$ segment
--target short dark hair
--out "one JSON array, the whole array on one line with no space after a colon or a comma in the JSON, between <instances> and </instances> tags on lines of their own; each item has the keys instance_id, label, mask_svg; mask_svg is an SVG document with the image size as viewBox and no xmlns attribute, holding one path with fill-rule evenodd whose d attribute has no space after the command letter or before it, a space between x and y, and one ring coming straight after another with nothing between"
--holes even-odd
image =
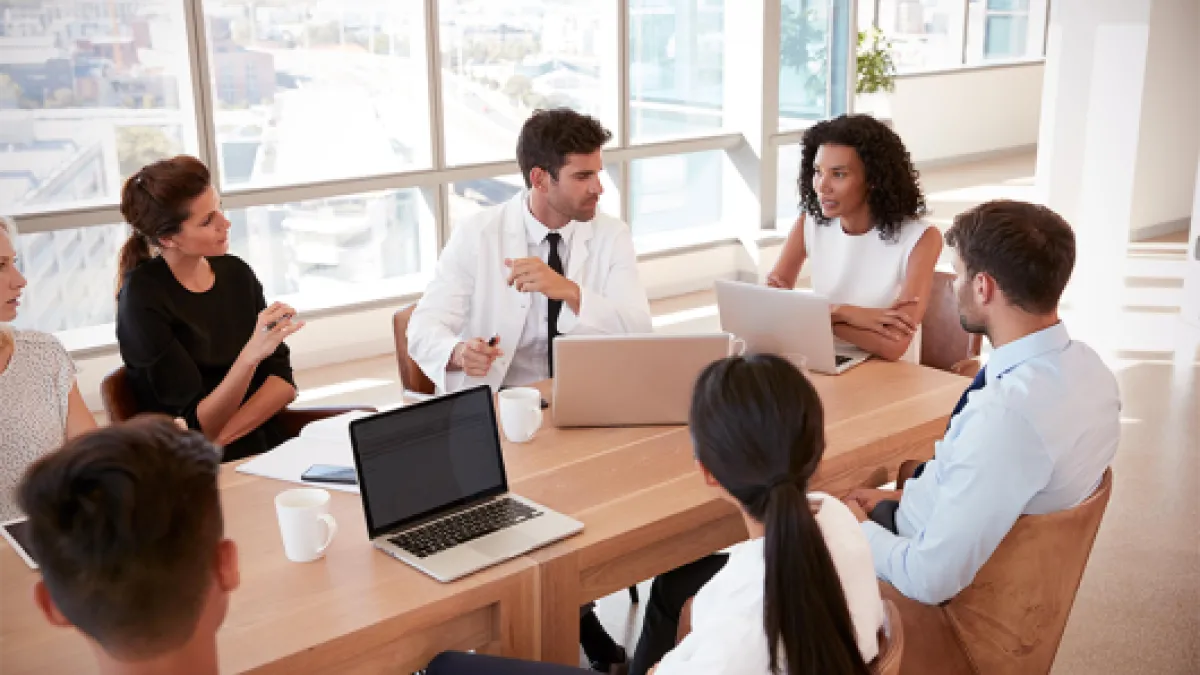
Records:
<instances>
[{"instance_id":1,"label":"short dark hair","mask_svg":"<svg viewBox=\"0 0 1200 675\"><path fill-rule=\"evenodd\" d=\"M919 179L919 175L903 142L893 130L872 116L863 114L841 116L819 122L805 131L801 145L801 166L798 181L801 209L819 225L829 225L832 221L821 212L819 197L813 187L814 165L817 152L822 145L834 144L853 148L863 164L867 183L867 202L881 238L887 241L897 241L904 221L925 217L928 210Z\"/></svg>"},{"instance_id":2,"label":"short dark hair","mask_svg":"<svg viewBox=\"0 0 1200 675\"><path fill-rule=\"evenodd\" d=\"M221 453L198 432L180 430L169 417L144 415L132 421L83 434L31 465L18 488L19 507L28 515L31 554L38 563L44 583L56 607L69 621L116 657L141 660L174 650L192 637L212 583L215 551L224 533L217 484Z\"/></svg>"},{"instance_id":3,"label":"short dark hair","mask_svg":"<svg viewBox=\"0 0 1200 675\"><path fill-rule=\"evenodd\" d=\"M547 171L556 181L561 168L567 163L567 154L591 154L602 148L613 135L596 119L567 108L535 110L530 118L524 123L518 139L516 153L519 166L527 188L532 187L531 172L535 166Z\"/></svg>"},{"instance_id":4,"label":"short dark hair","mask_svg":"<svg viewBox=\"0 0 1200 675\"><path fill-rule=\"evenodd\" d=\"M997 200L984 203L957 216L945 236L947 244L956 250L968 274L972 276L982 272L992 277L1011 303L1030 313L1045 314L1055 310L1072 273L1076 254L1075 239L1071 226L1058 214L1045 206L1012 200Z\"/></svg>"}]
</instances>

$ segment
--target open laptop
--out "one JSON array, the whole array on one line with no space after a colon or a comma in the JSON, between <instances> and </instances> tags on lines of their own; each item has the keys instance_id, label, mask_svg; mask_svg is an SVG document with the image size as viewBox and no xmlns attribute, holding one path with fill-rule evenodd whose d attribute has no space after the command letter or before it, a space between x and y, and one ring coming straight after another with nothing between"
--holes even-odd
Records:
<instances>
[{"instance_id":1,"label":"open laptop","mask_svg":"<svg viewBox=\"0 0 1200 675\"><path fill-rule=\"evenodd\" d=\"M555 376L552 413L554 424L559 427L587 427L686 424L694 385L699 375L706 366L729 355L734 338L726 333L681 335L619 335L559 336L554 341Z\"/></svg>"},{"instance_id":2,"label":"open laptop","mask_svg":"<svg viewBox=\"0 0 1200 675\"><path fill-rule=\"evenodd\" d=\"M583 524L509 492L490 387L483 385L351 422L350 435L368 532L375 547L445 583L581 531Z\"/></svg>"},{"instance_id":3,"label":"open laptop","mask_svg":"<svg viewBox=\"0 0 1200 675\"><path fill-rule=\"evenodd\" d=\"M868 359L870 354L854 348L837 348L835 344L828 300L810 291L777 289L748 283L718 280L715 286L722 329L745 341L747 352L775 354L798 363L802 361L809 370L826 374L840 374Z\"/></svg>"}]
</instances>

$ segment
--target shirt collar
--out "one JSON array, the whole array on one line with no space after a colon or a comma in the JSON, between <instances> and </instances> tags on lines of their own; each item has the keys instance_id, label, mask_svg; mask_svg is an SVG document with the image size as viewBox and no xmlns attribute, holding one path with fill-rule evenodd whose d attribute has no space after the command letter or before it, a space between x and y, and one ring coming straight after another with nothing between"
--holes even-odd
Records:
<instances>
[{"instance_id":1,"label":"shirt collar","mask_svg":"<svg viewBox=\"0 0 1200 675\"><path fill-rule=\"evenodd\" d=\"M523 209L524 221L528 242L535 245L540 245L551 231L532 214L529 204L529 199L526 195ZM569 248L572 235L575 228L575 221L571 221L565 226L555 231L562 235L562 243Z\"/></svg>"},{"instance_id":2,"label":"shirt collar","mask_svg":"<svg viewBox=\"0 0 1200 675\"><path fill-rule=\"evenodd\" d=\"M1064 324L1060 321L1049 327L1028 335L994 350L988 360L986 367L986 384L991 384L1008 372L1030 359L1052 351L1065 349L1071 341Z\"/></svg>"}]
</instances>

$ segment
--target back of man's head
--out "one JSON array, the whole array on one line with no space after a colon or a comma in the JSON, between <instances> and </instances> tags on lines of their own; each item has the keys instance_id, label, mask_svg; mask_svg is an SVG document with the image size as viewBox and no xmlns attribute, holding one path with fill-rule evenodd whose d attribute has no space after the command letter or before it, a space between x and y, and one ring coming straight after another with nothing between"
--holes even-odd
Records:
<instances>
[{"instance_id":1,"label":"back of man's head","mask_svg":"<svg viewBox=\"0 0 1200 675\"><path fill-rule=\"evenodd\" d=\"M527 187L532 187L531 174L533 168L539 167L558 180L560 170L567 162L567 154L579 154L588 155L600 150L611 137L611 133L596 119L567 108L536 110L524 124L519 134L516 153L519 166Z\"/></svg>"},{"instance_id":2,"label":"back of man's head","mask_svg":"<svg viewBox=\"0 0 1200 675\"><path fill-rule=\"evenodd\" d=\"M19 505L28 516L31 553L39 565L43 584L58 613L97 643L110 656L125 662L156 658L179 648L191 639L208 602L215 578L216 550L223 537L223 523L217 488L220 453L199 433L181 430L167 417L146 417L82 435L31 466L19 487Z\"/></svg>"},{"instance_id":3,"label":"back of man's head","mask_svg":"<svg viewBox=\"0 0 1200 675\"><path fill-rule=\"evenodd\" d=\"M945 237L947 244L956 250L968 276L984 273L993 278L1009 303L1031 314L1048 314L1055 311L1072 272L1075 260L1075 238L1071 227L1061 216L1045 206L1010 200L997 200L982 204L957 216Z\"/></svg>"}]
</instances>

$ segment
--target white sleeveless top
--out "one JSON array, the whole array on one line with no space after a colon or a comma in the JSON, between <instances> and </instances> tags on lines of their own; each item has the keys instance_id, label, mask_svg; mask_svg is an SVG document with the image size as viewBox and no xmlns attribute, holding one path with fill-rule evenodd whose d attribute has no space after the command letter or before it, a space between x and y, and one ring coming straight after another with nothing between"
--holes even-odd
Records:
<instances>
[{"instance_id":1,"label":"white sleeveless top","mask_svg":"<svg viewBox=\"0 0 1200 675\"><path fill-rule=\"evenodd\" d=\"M873 229L861 235L849 235L842 228L839 218L826 225L818 225L813 217L806 215L804 226L806 252L810 267L813 290L829 300L831 304L843 304L879 309L890 307L898 298L906 277L910 255L923 234L934 225L922 220L908 220L902 223L897 241L882 240L878 230ZM904 360L915 362L919 354L919 332L914 337ZM847 344L839 341L839 347L846 348Z\"/></svg>"},{"instance_id":2,"label":"white sleeveless top","mask_svg":"<svg viewBox=\"0 0 1200 675\"><path fill-rule=\"evenodd\" d=\"M17 330L14 335L14 352L7 367L0 374L0 520L8 520L21 515L15 501L15 488L28 466L43 455L58 448L65 440L69 396L75 380L75 367L67 352L54 336L42 332Z\"/></svg>"}]
</instances>

